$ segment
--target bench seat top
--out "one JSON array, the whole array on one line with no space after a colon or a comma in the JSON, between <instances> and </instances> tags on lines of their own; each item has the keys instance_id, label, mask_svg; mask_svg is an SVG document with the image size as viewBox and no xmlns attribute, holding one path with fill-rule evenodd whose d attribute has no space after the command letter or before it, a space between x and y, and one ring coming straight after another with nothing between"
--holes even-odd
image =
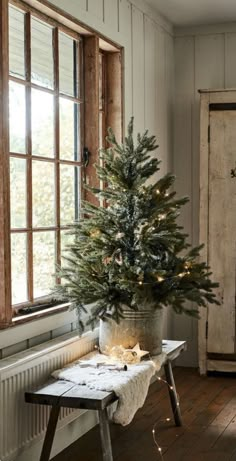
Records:
<instances>
[{"instance_id":1,"label":"bench seat top","mask_svg":"<svg viewBox=\"0 0 236 461\"><path fill-rule=\"evenodd\" d=\"M117 398L114 392L107 392L88 388L87 386L74 384L68 381L58 380L52 378L43 386L33 391L25 392L25 401L29 403L52 405L58 405L62 407L86 409L101 410L107 407L111 403L118 399Z\"/></svg>"},{"instance_id":2,"label":"bench seat top","mask_svg":"<svg viewBox=\"0 0 236 461\"><path fill-rule=\"evenodd\" d=\"M34 390L25 393L25 401L31 403L49 405L57 405L61 407L97 410L102 410L113 402L117 400L117 398L114 392L108 392L99 390L91 389L85 385L78 385L68 381L50 378L50 380L42 386ZM166 354L167 360L174 360L182 351L186 349L186 341L171 341L163 340L163 350ZM155 356L154 358L153 357L155 363Z\"/></svg>"}]
</instances>

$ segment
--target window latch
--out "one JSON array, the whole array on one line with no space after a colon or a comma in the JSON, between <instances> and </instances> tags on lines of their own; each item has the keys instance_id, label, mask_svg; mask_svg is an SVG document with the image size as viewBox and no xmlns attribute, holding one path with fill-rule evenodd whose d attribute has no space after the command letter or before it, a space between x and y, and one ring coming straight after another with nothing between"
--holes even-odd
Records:
<instances>
[{"instance_id":1,"label":"window latch","mask_svg":"<svg viewBox=\"0 0 236 461\"><path fill-rule=\"evenodd\" d=\"M90 153L87 147L84 147L83 150L83 164L86 168L89 164Z\"/></svg>"}]
</instances>

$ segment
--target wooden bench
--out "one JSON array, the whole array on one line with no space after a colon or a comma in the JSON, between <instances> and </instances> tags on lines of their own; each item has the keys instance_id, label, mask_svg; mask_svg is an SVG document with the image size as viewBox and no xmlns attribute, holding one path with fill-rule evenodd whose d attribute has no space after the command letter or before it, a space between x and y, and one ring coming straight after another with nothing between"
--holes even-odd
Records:
<instances>
[{"instance_id":1,"label":"wooden bench","mask_svg":"<svg viewBox=\"0 0 236 461\"><path fill-rule=\"evenodd\" d=\"M52 446L55 433L60 410L61 407L80 409L97 410L99 415L100 431L103 454L103 461L113 461L108 415L107 409L109 405L117 400L117 398L114 392L107 392L90 389L83 385L76 385L70 382L62 380L52 379L42 387L34 391L25 392L25 400L29 403L48 405L52 406L46 432L40 459L40 461L49 461ZM169 393L171 405L176 426L182 426L181 414L176 391L172 368L172 361L178 357L182 351L186 350L186 341L171 341L163 340L163 351L167 354L164 366L166 380L169 385Z\"/></svg>"}]
</instances>

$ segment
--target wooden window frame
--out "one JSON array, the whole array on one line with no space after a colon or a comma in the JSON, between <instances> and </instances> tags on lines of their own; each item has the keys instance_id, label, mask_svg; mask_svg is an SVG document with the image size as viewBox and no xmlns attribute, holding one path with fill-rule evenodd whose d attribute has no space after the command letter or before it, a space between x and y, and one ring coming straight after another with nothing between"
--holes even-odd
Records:
<instances>
[{"instance_id":1,"label":"wooden window frame","mask_svg":"<svg viewBox=\"0 0 236 461\"><path fill-rule=\"evenodd\" d=\"M102 140L100 139L101 131L99 134L99 142L100 146L98 147L105 147L106 145L105 139L106 135L106 129L107 125L106 121L107 117L107 85L106 68L107 70L106 63L106 54L103 50L99 50L99 79L101 79L101 86L99 82L99 92L101 88L101 95L99 94L99 119L101 119L102 125ZM101 66L100 63L100 59L101 61ZM101 105L100 101L102 101Z\"/></svg>"},{"instance_id":2,"label":"wooden window frame","mask_svg":"<svg viewBox=\"0 0 236 461\"><path fill-rule=\"evenodd\" d=\"M60 120L59 105L61 97L78 105L78 111L81 112L81 105L83 101L81 93L81 79L77 69L81 69L81 59L82 53L80 36L69 32L64 26L61 30L60 24L54 21L53 24L42 14L36 14L35 10L31 11L31 7L27 8L18 1L16 6L25 13L25 79L19 78L9 74L9 82L13 81L25 88L26 102L26 154L12 152L8 153L10 158L24 159L27 163L26 173L27 193L27 225L23 228L11 229L11 234L26 234L27 242L27 285L28 301L13 306L15 315L24 308L38 304L47 303L48 298L51 298L50 294L45 297L39 298L35 298L33 292L33 269L34 265L33 260L33 236L40 232L54 232L56 249L56 258L55 262L58 266L61 261L61 230L65 230L69 226L62 226L60 222L60 165L69 165L80 168L82 167L81 160L64 160L60 158L60 137L59 132ZM32 192L33 188L32 181L32 165L35 160L49 163L54 166L55 178L55 225L42 227L33 228L32 209ZM32 136L31 127L32 123L31 112L31 96L33 88L52 95L54 107L54 125L53 129L54 139L54 157L49 157L32 154ZM53 66L53 89L47 88L39 84L31 83L31 17L40 19L45 24L49 24L53 27L52 32ZM59 83L59 34L61 31L75 40L75 46L76 74L75 83L79 90L78 96L70 96L60 92ZM81 190L79 194L81 197Z\"/></svg>"},{"instance_id":3,"label":"wooden window frame","mask_svg":"<svg viewBox=\"0 0 236 461\"><path fill-rule=\"evenodd\" d=\"M10 188L9 159L8 92L9 79L25 86L26 91L30 92L32 88L44 90L41 86L30 82L30 61L26 67L28 71L25 81L14 76L9 76L8 37L8 5L12 4L25 10L26 14L30 14L57 28L57 33L54 32L54 42L55 48L54 59L58 59L58 28L78 41L79 34L52 18L48 16L48 6L45 1L39 3L47 5L46 16L30 5L23 3L19 0L2 0L0 12L0 57L2 65L0 67L0 274L0 329L8 327L35 318L55 313L68 307L63 305L27 316L16 317L13 319L13 310L11 306L11 293L10 212ZM57 116L55 120L56 142L55 151L57 158L48 159L40 156L32 156L30 147L31 141L27 135L28 149L27 154L12 153L11 156L23 159L31 158L31 166L34 159L56 163L56 169L59 170L60 164L72 164L81 168L82 185L83 181L93 186L97 185L94 163L97 163L99 146L99 46L100 40L104 43L104 38L100 39L99 35L88 29L82 38L83 42L83 53L80 64L80 71L84 73L81 82L82 93L85 97L83 102L80 94L80 98L74 98L66 95L65 97L83 106L81 113L84 129L81 133L81 144L87 148L90 154L89 166L85 167L82 158L77 163L59 159L59 121ZM106 66L112 65L108 79L106 77L106 89L111 98L106 103L106 118L108 122L107 126L112 126L118 139L121 140L123 124L122 119L122 74L123 70L122 61L122 51L120 47L114 46L114 52L106 52ZM52 230L58 233L57 259L60 264L60 231L59 206L57 200L56 213L56 225L52 227L34 229L34 232ZM55 75L54 90L45 89L46 93L59 94L59 87L58 76ZM32 236L32 215L27 218L31 225L25 229L14 229L13 232L23 232L28 231ZM82 187L82 197L96 204L93 197ZM27 29L30 33L30 25L28 21ZM29 49L25 58L29 60ZM66 16L61 16L61 9L59 15L67 21ZM54 7L51 13L56 13ZM31 258L33 258L31 243ZM58 11L55 15L58 19ZM114 110L116 100L116 110Z\"/></svg>"}]
</instances>

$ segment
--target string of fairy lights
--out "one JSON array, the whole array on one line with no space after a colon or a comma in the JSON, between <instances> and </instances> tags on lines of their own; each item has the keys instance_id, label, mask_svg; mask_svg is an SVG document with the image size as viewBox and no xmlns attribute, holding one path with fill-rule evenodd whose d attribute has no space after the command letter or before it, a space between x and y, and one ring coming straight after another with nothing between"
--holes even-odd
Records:
<instances>
[{"instance_id":1,"label":"string of fairy lights","mask_svg":"<svg viewBox=\"0 0 236 461\"><path fill-rule=\"evenodd\" d=\"M159 458L160 461L164 461L164 459L163 450L158 441L158 437L157 426L159 423L159 421L156 421L153 426L152 429L152 435L153 441L157 451ZM176 414L180 406L180 400L179 395L176 391L176 388L168 383L166 380L159 376L158 375L157 380L158 381L166 385L171 392L175 393L176 405L176 407L173 412L175 418L175 412ZM94 348L98 353L101 353L100 349L98 345L95 345ZM166 422L170 422L171 418L167 417L164 421ZM149 355L149 359L152 360L152 358L150 354ZM117 359L114 355L113 359L114 357Z\"/></svg>"},{"instance_id":2,"label":"string of fairy lights","mask_svg":"<svg viewBox=\"0 0 236 461\"><path fill-rule=\"evenodd\" d=\"M153 441L160 459L162 461L164 461L163 449L162 448L158 442L157 437L158 437L157 430L158 421L156 421L153 426L152 429L152 435ZM165 384L171 392L176 393L176 396L177 400L176 407L174 411L174 415L176 411L177 413L178 408L180 405L180 401L178 393L177 394L176 391L173 386L169 384L166 380L158 376L157 379L159 381ZM171 418L167 417L165 420L165 422L170 422L171 420Z\"/></svg>"},{"instance_id":3,"label":"string of fairy lights","mask_svg":"<svg viewBox=\"0 0 236 461\"><path fill-rule=\"evenodd\" d=\"M163 450L158 441L158 435L157 426L159 423L157 420L152 427L152 435L153 441L157 451L158 455L160 461L164 461ZM174 411L174 415L180 405L179 395L176 393L176 389L171 385L164 379L159 376L158 375L157 380L164 384L168 387L169 391L175 393L177 402L176 404L176 408ZM191 275L191 262L185 262L183 269L183 271L176 274L171 278L182 278L186 276ZM149 285L154 283L152 282L146 282L142 280L137 281L132 281L133 284L137 284L141 286L144 285ZM99 236L100 232L98 229L91 231L91 237L96 238ZM167 279L162 275L156 275L157 282L162 283ZM166 219L166 214L163 213L158 215L158 221L162 221L162 220ZM122 239L123 235L120 231L117 235L117 240ZM170 422L172 418L166 417L164 422ZM157 196L162 194L162 193L158 188L156 191ZM169 195L169 193L165 191L164 196L167 198ZM154 231L156 227L150 227L150 231ZM123 192L127 191L124 188ZM112 188L116 189L113 185Z\"/></svg>"}]
</instances>

